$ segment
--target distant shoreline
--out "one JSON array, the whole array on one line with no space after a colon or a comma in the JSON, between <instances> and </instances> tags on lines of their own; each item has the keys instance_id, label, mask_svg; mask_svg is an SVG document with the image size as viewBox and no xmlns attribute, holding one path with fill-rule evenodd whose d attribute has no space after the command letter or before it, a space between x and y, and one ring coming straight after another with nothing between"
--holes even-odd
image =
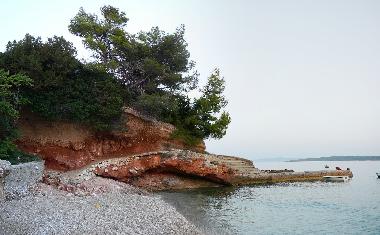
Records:
<instances>
[{"instance_id":1,"label":"distant shoreline","mask_svg":"<svg viewBox=\"0 0 380 235\"><path fill-rule=\"evenodd\" d=\"M311 161L380 161L380 156L332 156L330 157L326 157L312 158L308 158L292 160L288 160L287 162L292 162Z\"/></svg>"}]
</instances>

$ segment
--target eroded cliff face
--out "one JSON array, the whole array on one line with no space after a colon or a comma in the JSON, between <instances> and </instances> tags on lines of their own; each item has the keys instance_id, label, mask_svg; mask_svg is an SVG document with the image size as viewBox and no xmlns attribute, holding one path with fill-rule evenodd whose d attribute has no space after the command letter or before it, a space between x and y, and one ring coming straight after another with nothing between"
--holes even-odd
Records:
<instances>
[{"instance_id":1,"label":"eroded cliff face","mask_svg":"<svg viewBox=\"0 0 380 235\"><path fill-rule=\"evenodd\" d=\"M239 158L203 153L198 153L187 150L172 150L164 151L152 152L98 161L78 170L63 172L53 171L49 170L45 172L44 182L48 184L55 185L61 188L71 190L81 186L82 181L98 177L114 179L123 182L142 188L150 190L187 189L191 188L212 187L216 187L226 185L234 185L239 182L242 172L248 170L251 172L260 172L254 166L251 161Z\"/></svg>"},{"instance_id":2,"label":"eroded cliff face","mask_svg":"<svg viewBox=\"0 0 380 235\"><path fill-rule=\"evenodd\" d=\"M193 152L186 150L172 150L170 151L161 151L127 156L99 161L78 170L65 172L49 171L45 172L44 182L51 185L54 185L67 191L74 191L78 188L83 189L83 183L98 177L112 179L150 190L160 190L183 189L207 187L214 187L226 185L241 185L266 184L282 182L309 181L322 180L324 176L353 176L351 171L347 170L310 171L300 172L295 172L287 170L266 171L257 169L251 161L236 157Z\"/></svg>"},{"instance_id":3,"label":"eroded cliff face","mask_svg":"<svg viewBox=\"0 0 380 235\"><path fill-rule=\"evenodd\" d=\"M163 189L171 189L192 188L207 187L225 185L231 185L236 176L236 171L219 161L217 155L205 154L181 150L174 150L170 151L147 153L143 155L125 157L107 160L98 163L92 167L95 174L103 177L116 179L133 185L139 187L158 190Z\"/></svg>"},{"instance_id":4,"label":"eroded cliff face","mask_svg":"<svg viewBox=\"0 0 380 235\"><path fill-rule=\"evenodd\" d=\"M121 126L117 131L98 133L94 132L90 128L80 125L61 121L57 122L43 120L29 114L23 114L18 124L21 133L21 137L16 143L18 147L26 152L39 155L45 160L46 167L50 169L61 170L69 170L81 168L97 160L115 158L120 156L124 156L141 153L174 149L189 149L182 141L173 139L172 140L171 135L175 129L173 125L155 120L147 117L129 108L125 108L122 120ZM197 152L204 152L205 146L203 142L190 149Z\"/></svg>"},{"instance_id":5,"label":"eroded cliff face","mask_svg":"<svg viewBox=\"0 0 380 235\"><path fill-rule=\"evenodd\" d=\"M157 121L141 115L133 110L126 108L123 115L121 126L117 131L97 133L82 125L64 122L50 122L39 119L31 115L23 115L18 124L22 137L15 143L23 150L32 154L36 154L44 159L46 168L44 182L65 190L71 191L84 186L81 182L99 177L115 179L135 186L153 190L210 187L225 185L237 185L299 181L320 180L327 175L347 175L352 177L352 171L318 171L314 172L262 171L256 168L250 160L237 157L209 154L205 153L205 147L203 143L190 149L181 141L172 139L171 135L176 128L172 125Z\"/></svg>"}]
</instances>

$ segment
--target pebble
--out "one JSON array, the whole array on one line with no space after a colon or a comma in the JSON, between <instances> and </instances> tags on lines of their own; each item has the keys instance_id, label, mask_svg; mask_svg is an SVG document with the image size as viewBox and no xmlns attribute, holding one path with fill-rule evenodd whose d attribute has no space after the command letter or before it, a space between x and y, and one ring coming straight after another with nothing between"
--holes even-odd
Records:
<instances>
[{"instance_id":1,"label":"pebble","mask_svg":"<svg viewBox=\"0 0 380 235\"><path fill-rule=\"evenodd\" d=\"M0 201L0 235L19 235L26 234L30 235L51 234L59 235L100 234L178 234L191 235L201 234L197 228L191 223L172 206L164 201L159 197L142 190L121 182L94 176L92 173L84 178L83 173L67 173L49 172L50 177L57 175L68 185L57 188L40 182L42 177L43 169L43 161L11 166L10 174L6 176L5 188L7 197L5 201ZM74 187L81 181L84 187ZM63 191L70 187L71 192Z\"/></svg>"},{"instance_id":2,"label":"pebble","mask_svg":"<svg viewBox=\"0 0 380 235\"><path fill-rule=\"evenodd\" d=\"M151 195L141 195L133 193L113 192L94 196L87 196L61 195L57 193L35 196L30 196L24 197L19 200L15 200L0 202L0 235L12 234L16 235L27 234L33 235L46 234L66 235L67 234L148 234L200 234L196 227L185 219L175 208L168 204L158 197Z\"/></svg>"}]
</instances>

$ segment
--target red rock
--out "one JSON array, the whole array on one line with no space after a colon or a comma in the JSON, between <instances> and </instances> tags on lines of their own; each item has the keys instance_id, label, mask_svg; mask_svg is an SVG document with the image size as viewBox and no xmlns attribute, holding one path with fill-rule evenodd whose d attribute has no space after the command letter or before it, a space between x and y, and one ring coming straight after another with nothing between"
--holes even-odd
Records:
<instances>
[{"instance_id":1,"label":"red rock","mask_svg":"<svg viewBox=\"0 0 380 235\"><path fill-rule=\"evenodd\" d=\"M189 147L179 140L172 139L171 135L175 129L173 125L166 123L160 122L142 115L131 109L125 107L122 119L122 127L125 131L100 132L95 132L86 126L62 121L52 122L46 121L39 118L28 113L24 113L20 119L18 125L21 132L21 137L16 143L20 149L32 154L37 154L45 160L47 169L64 170L69 170L83 167L91 163L96 160L106 159L134 154L163 150L178 149L188 149ZM204 152L206 146L202 143L189 149L199 152Z\"/></svg>"},{"instance_id":2,"label":"red rock","mask_svg":"<svg viewBox=\"0 0 380 235\"><path fill-rule=\"evenodd\" d=\"M176 150L177 151L160 152L149 154L142 156L133 156L122 158L106 160L96 165L94 173L100 176L119 180L140 187L152 189L185 188L191 188L203 186L230 185L235 176L235 172L229 167L216 161L211 161L216 155L212 155ZM164 182L172 182L171 184Z\"/></svg>"}]
</instances>

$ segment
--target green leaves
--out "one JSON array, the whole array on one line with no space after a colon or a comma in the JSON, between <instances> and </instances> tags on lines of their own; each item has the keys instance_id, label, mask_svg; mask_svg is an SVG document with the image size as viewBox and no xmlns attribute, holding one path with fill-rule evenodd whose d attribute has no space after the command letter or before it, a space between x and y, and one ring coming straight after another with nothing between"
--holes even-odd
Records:
<instances>
[{"instance_id":1,"label":"green leaves","mask_svg":"<svg viewBox=\"0 0 380 235\"><path fill-rule=\"evenodd\" d=\"M134 98L145 93L151 94L159 91L163 89L178 92L186 91L194 89L193 83L197 83L198 73L190 71L194 68L194 62L189 60L190 55L187 49L187 44L184 38L184 26L179 27L174 34L169 34L162 31L157 27L152 28L149 32L141 32L135 35L127 32L125 28L127 25L128 19L124 13L113 7L109 6L105 6L101 8L102 19L95 15L86 13L83 9L72 19L69 26L69 30L75 35L82 37L84 45L92 51L97 63L102 65L107 71L113 74L118 78L120 82L129 92L134 93Z\"/></svg>"},{"instance_id":2,"label":"green leaves","mask_svg":"<svg viewBox=\"0 0 380 235\"><path fill-rule=\"evenodd\" d=\"M227 127L231 120L227 112L221 110L228 104L223 94L224 90L224 80L220 77L219 70L215 70L209 78L206 86L201 90L202 96L192 101L187 96L189 91L197 88L199 73L194 70L195 62L190 60L190 56L184 36L185 28L183 24L173 33L167 33L156 27L147 32L140 32L136 34L129 34L126 30L128 19L124 13L111 6L103 6L101 10L101 18L92 14L87 14L82 8L71 21L69 29L72 33L83 38L83 42L93 53L97 66L101 67L114 75L131 96L127 102L137 109L164 121L170 122L176 125L178 129L176 136L184 139L188 142L195 143L202 139L211 137L220 138L225 135Z\"/></svg>"},{"instance_id":3,"label":"green leaves","mask_svg":"<svg viewBox=\"0 0 380 235\"><path fill-rule=\"evenodd\" d=\"M17 42L15 41L8 43L6 51L2 55L0 61L0 67L4 68L10 72L10 74L22 73L33 79L34 83L34 90L43 89L52 86L59 86L61 82L69 76L71 72L78 68L80 62L75 58L76 52L71 43L67 41L62 37L53 36L53 38L49 38L47 42L43 43L39 37L36 38L28 34L26 34L24 39Z\"/></svg>"},{"instance_id":4,"label":"green leaves","mask_svg":"<svg viewBox=\"0 0 380 235\"><path fill-rule=\"evenodd\" d=\"M19 116L19 112L20 106L27 103L27 100L19 92L21 87L26 86L32 86L32 80L28 77L21 74L9 75L9 72L6 72L2 69L0 69L0 158L4 159L15 152L16 148L12 141L17 137L17 133L15 124Z\"/></svg>"},{"instance_id":5,"label":"green leaves","mask_svg":"<svg viewBox=\"0 0 380 235\"><path fill-rule=\"evenodd\" d=\"M32 111L46 118L54 120L68 120L89 125L96 130L100 130L111 129L114 122L120 118L123 104L123 91L115 79L107 73L88 68L83 67L68 79L65 80L61 87L53 87L43 92L37 92L32 94Z\"/></svg>"},{"instance_id":6,"label":"green leaves","mask_svg":"<svg viewBox=\"0 0 380 235\"><path fill-rule=\"evenodd\" d=\"M189 99L184 99L179 110L182 110L177 120L176 125L178 127L178 131L173 135L184 140L191 145L198 142L203 139L208 138L214 138L221 139L226 133L226 131L231 119L228 113L222 110L228 104L223 94L225 88L224 79L220 77L220 73L217 68L211 75L208 80L208 82L202 90L201 88L202 94L199 98L193 100L191 103Z\"/></svg>"},{"instance_id":7,"label":"green leaves","mask_svg":"<svg viewBox=\"0 0 380 235\"><path fill-rule=\"evenodd\" d=\"M11 75L21 71L33 79L34 87L20 87L18 94L23 94L23 96L12 97L20 104L25 103L23 97L28 98L30 102L29 109L40 116L52 120L68 120L87 124L98 130L109 129L113 124L121 115L121 108L123 104L124 93L117 81L114 77L103 70L100 66L84 65L75 58L76 51L72 44L61 37L54 36L53 38L49 38L46 42L42 42L40 38L35 38L27 34L23 40L16 42L9 43L6 51L0 57L0 66L10 71ZM32 80L27 80L21 75L13 75L2 79L4 86L17 85L25 85ZM4 104L0 103L4 110L9 110ZM6 81L13 81L11 84Z\"/></svg>"},{"instance_id":8,"label":"green leaves","mask_svg":"<svg viewBox=\"0 0 380 235\"><path fill-rule=\"evenodd\" d=\"M32 86L32 80L26 76L21 74L17 74L9 76L9 72L6 72L2 69L0 69L0 113L5 116L2 118L9 118L14 120L18 118L18 109L20 105L27 103L27 101L20 93L18 88L24 86Z\"/></svg>"},{"instance_id":9,"label":"green leaves","mask_svg":"<svg viewBox=\"0 0 380 235\"><path fill-rule=\"evenodd\" d=\"M183 139L192 146L205 138L223 138L231 118L224 109L228 103L223 94L225 88L224 79L220 77L219 70L215 70L208 79L208 83L201 89L202 95L194 100L189 98L189 91L197 89L199 75L195 68L195 62L190 60L190 56L184 36L186 28L182 25L172 33L167 33L154 26L150 31L131 34L125 30L129 20L124 12L111 6L103 6L101 10L101 16L86 13L82 8L70 22L69 29L74 35L81 37L85 46L92 51L95 61L84 64L76 58L76 48L62 37L55 36L43 42L40 37L34 37L28 34L21 40L8 43L6 51L0 54L0 68L6 69L10 74L0 70L0 113L8 118L0 119L0 126L5 127L7 131L0 134L9 141L14 133L14 121L18 116L19 107L24 104L28 104L30 110L44 118L54 120L67 120L86 124L97 130L111 129L121 116L122 106L126 104L158 119L174 124L177 128L175 137Z\"/></svg>"}]
</instances>

